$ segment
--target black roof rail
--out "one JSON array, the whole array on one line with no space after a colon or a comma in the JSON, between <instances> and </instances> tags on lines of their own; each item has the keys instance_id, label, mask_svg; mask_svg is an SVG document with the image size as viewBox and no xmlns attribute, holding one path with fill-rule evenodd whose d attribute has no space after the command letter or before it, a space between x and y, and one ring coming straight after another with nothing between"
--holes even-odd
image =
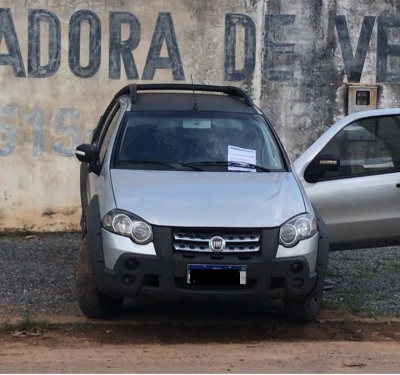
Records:
<instances>
[{"instance_id":1,"label":"black roof rail","mask_svg":"<svg viewBox=\"0 0 400 375\"><path fill-rule=\"evenodd\" d=\"M150 90L159 91L167 90L172 91L189 91L214 92L223 93L232 96L239 97L243 99L245 104L251 107L253 106L253 102L250 96L242 89L238 87L232 86L225 86L190 84L170 84L132 84L125 87L120 90L115 96L118 97L122 95L130 95L131 100L132 104L136 103L138 99L137 91L142 91L152 91Z\"/></svg>"}]
</instances>

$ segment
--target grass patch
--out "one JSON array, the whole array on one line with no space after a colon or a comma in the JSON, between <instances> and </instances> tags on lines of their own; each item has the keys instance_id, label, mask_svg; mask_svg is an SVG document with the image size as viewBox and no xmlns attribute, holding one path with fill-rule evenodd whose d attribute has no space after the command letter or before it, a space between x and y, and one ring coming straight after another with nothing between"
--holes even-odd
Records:
<instances>
[{"instance_id":1,"label":"grass patch","mask_svg":"<svg viewBox=\"0 0 400 375\"><path fill-rule=\"evenodd\" d=\"M334 302L326 300L326 298L325 297L322 301L321 309L326 310L340 311L343 310L343 307L341 303Z\"/></svg>"},{"instance_id":2,"label":"grass patch","mask_svg":"<svg viewBox=\"0 0 400 375\"><path fill-rule=\"evenodd\" d=\"M38 328L42 330L46 330L50 327L50 323L46 321L40 321L32 320L28 318L24 318L18 322L14 323L6 322L4 324L4 329L8 332L14 332L18 331L20 332L25 331L29 331Z\"/></svg>"},{"instance_id":3,"label":"grass patch","mask_svg":"<svg viewBox=\"0 0 400 375\"><path fill-rule=\"evenodd\" d=\"M394 262L390 263L390 268L396 271L400 271L400 262Z\"/></svg>"},{"instance_id":4,"label":"grass patch","mask_svg":"<svg viewBox=\"0 0 400 375\"><path fill-rule=\"evenodd\" d=\"M354 318L352 314L350 312L346 312L343 317L343 323L345 328L349 329L353 322L354 322Z\"/></svg>"},{"instance_id":5,"label":"grass patch","mask_svg":"<svg viewBox=\"0 0 400 375\"><path fill-rule=\"evenodd\" d=\"M330 278L340 278L342 275L342 273L340 269L339 268L329 267L329 264L328 266L327 273L327 277Z\"/></svg>"},{"instance_id":6,"label":"grass patch","mask_svg":"<svg viewBox=\"0 0 400 375\"><path fill-rule=\"evenodd\" d=\"M342 303L345 308L352 314L359 314L362 312L361 303L360 292L357 288L353 288L343 293L343 298Z\"/></svg>"},{"instance_id":7,"label":"grass patch","mask_svg":"<svg viewBox=\"0 0 400 375\"><path fill-rule=\"evenodd\" d=\"M36 336L42 334L46 332L54 331L58 331L60 333L68 333L72 334L83 333L88 331L96 327L96 326L89 322L77 323L52 323L48 321L42 320L34 320L26 318L23 318L16 322L4 322L0 327L0 331L12 334L14 336Z\"/></svg>"},{"instance_id":8,"label":"grass patch","mask_svg":"<svg viewBox=\"0 0 400 375\"><path fill-rule=\"evenodd\" d=\"M85 322L81 323L72 323L66 324L63 326L63 330L67 332L76 333L84 332L95 327L96 327L96 325L90 322Z\"/></svg>"}]
</instances>

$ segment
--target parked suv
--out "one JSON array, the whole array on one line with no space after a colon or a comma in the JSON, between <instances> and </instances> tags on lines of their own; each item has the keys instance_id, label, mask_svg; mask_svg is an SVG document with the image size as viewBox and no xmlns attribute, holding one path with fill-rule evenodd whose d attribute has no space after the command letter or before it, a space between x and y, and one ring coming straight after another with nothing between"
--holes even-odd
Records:
<instances>
[{"instance_id":1,"label":"parked suv","mask_svg":"<svg viewBox=\"0 0 400 375\"><path fill-rule=\"evenodd\" d=\"M83 239L78 256L76 278L79 304L82 311L88 318L110 318L118 314L124 298L142 295L158 295L166 300L283 299L286 314L300 321L313 321L320 308L328 259L328 240L324 222L313 209L271 124L243 90L235 87L176 84L152 84L148 85L129 85L117 93L106 110L94 132L92 143L77 146L76 155L81 162L82 233ZM323 168L332 169L332 163L327 163Z\"/></svg>"}]
</instances>

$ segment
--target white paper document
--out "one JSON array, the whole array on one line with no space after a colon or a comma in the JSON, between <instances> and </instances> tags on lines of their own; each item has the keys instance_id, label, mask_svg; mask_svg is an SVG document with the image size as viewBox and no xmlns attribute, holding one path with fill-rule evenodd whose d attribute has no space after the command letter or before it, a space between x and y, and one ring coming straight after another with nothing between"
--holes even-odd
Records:
<instances>
[{"instance_id":1,"label":"white paper document","mask_svg":"<svg viewBox=\"0 0 400 375\"><path fill-rule=\"evenodd\" d=\"M246 149L234 146L228 145L228 162L247 163L254 165L256 164L256 151L251 149ZM247 171L256 172L255 168L248 167L242 166L244 167L238 166L228 166L228 170L237 171Z\"/></svg>"}]
</instances>

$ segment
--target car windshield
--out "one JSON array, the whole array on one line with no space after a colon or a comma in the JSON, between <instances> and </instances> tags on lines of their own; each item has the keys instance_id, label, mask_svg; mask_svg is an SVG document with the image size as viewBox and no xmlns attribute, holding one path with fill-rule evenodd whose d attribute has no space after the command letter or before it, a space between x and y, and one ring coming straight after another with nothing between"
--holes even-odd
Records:
<instances>
[{"instance_id":1,"label":"car windshield","mask_svg":"<svg viewBox=\"0 0 400 375\"><path fill-rule=\"evenodd\" d=\"M148 113L138 112L130 112L125 116L119 136L115 159L115 168L150 169L212 171L255 171L259 172L284 171L285 165L279 148L264 118L260 115L230 113L190 112L186 113L182 112L152 112Z\"/></svg>"}]
</instances>

